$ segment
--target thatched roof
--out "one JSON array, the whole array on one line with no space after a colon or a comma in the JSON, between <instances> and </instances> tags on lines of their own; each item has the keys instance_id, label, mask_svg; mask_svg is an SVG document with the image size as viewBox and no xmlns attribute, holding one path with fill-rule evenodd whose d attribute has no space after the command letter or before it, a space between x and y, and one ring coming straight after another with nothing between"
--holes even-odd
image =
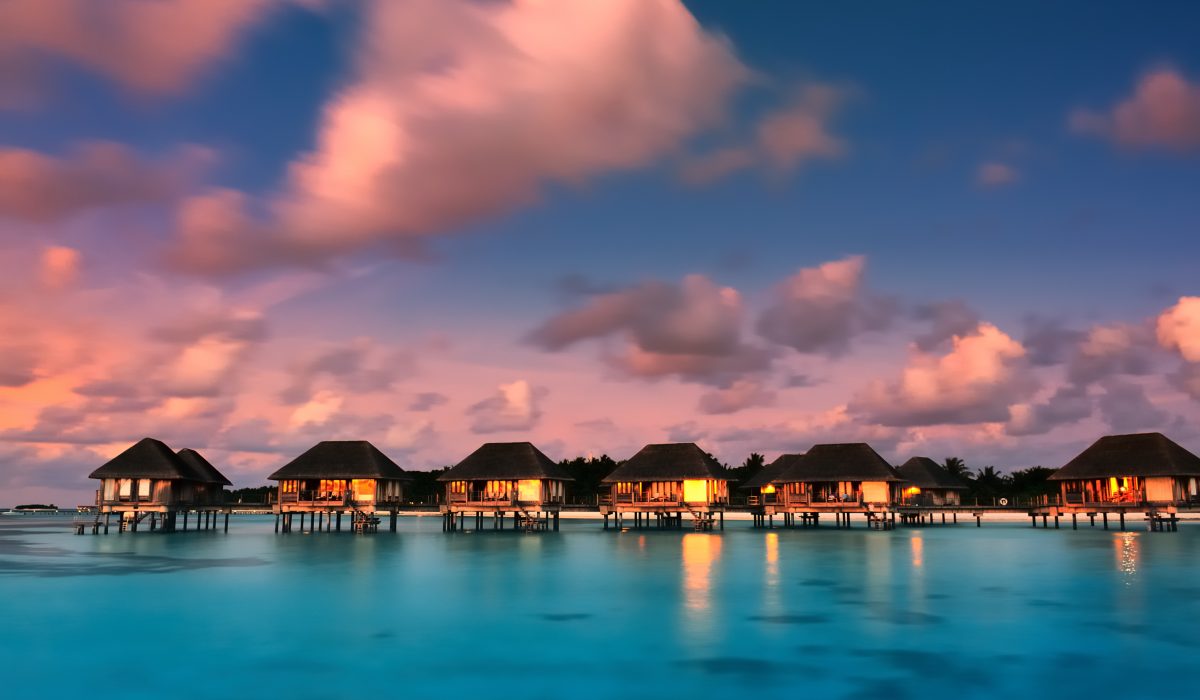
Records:
<instances>
[{"instance_id":1,"label":"thatched roof","mask_svg":"<svg viewBox=\"0 0 1200 700\"><path fill-rule=\"evenodd\" d=\"M544 454L535 446L528 442L509 443L485 443L456 465L439 476L438 481L506 480L543 479L570 481L574 480L567 471Z\"/></svg>"},{"instance_id":2,"label":"thatched roof","mask_svg":"<svg viewBox=\"0 0 1200 700\"><path fill-rule=\"evenodd\" d=\"M602 483L626 482L675 481L687 479L725 479L719 463L694 443L649 444L602 479Z\"/></svg>"},{"instance_id":3,"label":"thatched roof","mask_svg":"<svg viewBox=\"0 0 1200 700\"><path fill-rule=\"evenodd\" d=\"M1101 438L1049 477L1052 480L1066 480L1116 477L1189 476L1200 476L1200 457L1190 452L1160 433L1150 433L1106 436Z\"/></svg>"},{"instance_id":4,"label":"thatched roof","mask_svg":"<svg viewBox=\"0 0 1200 700\"><path fill-rule=\"evenodd\" d=\"M112 478L143 478L167 480L200 480L200 476L170 448L159 440L147 437L142 439L104 464L90 474L89 478L99 479Z\"/></svg>"},{"instance_id":5,"label":"thatched roof","mask_svg":"<svg viewBox=\"0 0 1200 700\"><path fill-rule=\"evenodd\" d=\"M373 479L406 480L411 478L394 462L368 441L322 441L276 471L267 478L274 480L313 479Z\"/></svg>"},{"instance_id":6,"label":"thatched roof","mask_svg":"<svg viewBox=\"0 0 1200 700\"><path fill-rule=\"evenodd\" d=\"M210 483L231 486L232 482L227 478L199 453L191 448L183 448L176 454L182 461L190 467L195 476L196 480L206 483Z\"/></svg>"},{"instance_id":7,"label":"thatched roof","mask_svg":"<svg viewBox=\"0 0 1200 700\"><path fill-rule=\"evenodd\" d=\"M959 477L953 474L943 466L928 457L913 457L896 469L900 476L913 485L922 489L967 490L970 486Z\"/></svg>"},{"instance_id":8,"label":"thatched roof","mask_svg":"<svg viewBox=\"0 0 1200 700\"><path fill-rule=\"evenodd\" d=\"M774 482L882 481L893 482L905 481L894 468L866 443L848 443L815 445L779 475Z\"/></svg>"},{"instance_id":9,"label":"thatched roof","mask_svg":"<svg viewBox=\"0 0 1200 700\"><path fill-rule=\"evenodd\" d=\"M759 489L774 481L788 468L804 455L802 454L783 454L771 463L767 465L757 474L746 481L740 488L745 489Z\"/></svg>"}]
</instances>

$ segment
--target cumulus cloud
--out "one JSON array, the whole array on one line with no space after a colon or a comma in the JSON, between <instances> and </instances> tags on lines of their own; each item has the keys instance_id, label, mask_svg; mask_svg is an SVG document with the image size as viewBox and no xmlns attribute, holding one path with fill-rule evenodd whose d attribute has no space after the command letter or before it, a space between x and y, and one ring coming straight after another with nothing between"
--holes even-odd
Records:
<instances>
[{"instance_id":1,"label":"cumulus cloud","mask_svg":"<svg viewBox=\"0 0 1200 700\"><path fill-rule=\"evenodd\" d=\"M548 393L545 388L532 386L527 380L518 380L511 383L500 385L493 395L474 404L467 409L467 414L471 419L470 429L476 433L487 433L530 430L539 422L542 414L539 403Z\"/></svg>"},{"instance_id":2,"label":"cumulus cloud","mask_svg":"<svg viewBox=\"0 0 1200 700\"><path fill-rule=\"evenodd\" d=\"M1170 350L1177 350L1186 361L1200 363L1200 296L1180 297L1176 304L1159 315L1156 322L1156 336L1160 345Z\"/></svg>"},{"instance_id":3,"label":"cumulus cloud","mask_svg":"<svg viewBox=\"0 0 1200 700\"><path fill-rule=\"evenodd\" d=\"M1027 351L1027 357L1031 364L1041 367L1057 365L1067 362L1085 336L1083 332L1067 327L1062 321L1031 314L1024 319L1024 334L1022 342Z\"/></svg>"},{"instance_id":4,"label":"cumulus cloud","mask_svg":"<svg viewBox=\"0 0 1200 700\"><path fill-rule=\"evenodd\" d=\"M776 393L768 389L759 381L752 379L740 379L728 386L704 393L699 397L698 408L704 414L731 414L748 408L774 405L777 397Z\"/></svg>"},{"instance_id":5,"label":"cumulus cloud","mask_svg":"<svg viewBox=\"0 0 1200 700\"><path fill-rule=\"evenodd\" d=\"M62 156L53 156L22 148L0 148L0 216L34 222L52 222L103 207L161 202L172 199L180 193L184 186L211 158L211 152L197 147L185 148L168 158L158 162L145 160L123 145L109 142L90 142L77 145L74 150Z\"/></svg>"},{"instance_id":6,"label":"cumulus cloud","mask_svg":"<svg viewBox=\"0 0 1200 700\"><path fill-rule=\"evenodd\" d=\"M841 260L824 263L816 267L801 269L776 288L771 302L758 319L757 330L766 339L804 353L821 354L833 357L844 355L849 349L853 339L864 332L883 329L889 325L895 312L895 304L890 300L870 293L863 288L864 256L853 256Z\"/></svg>"},{"instance_id":7,"label":"cumulus cloud","mask_svg":"<svg viewBox=\"0 0 1200 700\"><path fill-rule=\"evenodd\" d=\"M1150 330L1147 326L1124 323L1096 324L1084 334L1067 365L1067 379L1072 383L1086 385L1113 376L1122 374L1141 375L1152 371L1154 358L1154 341Z\"/></svg>"},{"instance_id":8,"label":"cumulus cloud","mask_svg":"<svg viewBox=\"0 0 1200 700\"><path fill-rule=\"evenodd\" d=\"M193 81L206 67L229 54L240 36L272 9L286 4L288 0L105 0L102 7L89 0L7 0L0 4L0 102L7 93L19 98L33 91L33 87L51 60L67 60L139 92L159 94L176 93ZM315 0L306 0L303 4L315 5Z\"/></svg>"},{"instance_id":9,"label":"cumulus cloud","mask_svg":"<svg viewBox=\"0 0 1200 700\"><path fill-rule=\"evenodd\" d=\"M59 290L72 286L78 277L81 265L82 255L78 250L64 246L47 246L42 252L39 261L39 281L44 288L52 290Z\"/></svg>"},{"instance_id":10,"label":"cumulus cloud","mask_svg":"<svg viewBox=\"0 0 1200 700\"><path fill-rule=\"evenodd\" d=\"M744 374L766 369L771 361L771 352L742 341L744 311L740 294L732 288L718 286L705 276L694 274L686 276L680 284L652 281L618 291L594 295L583 305L550 318L528 335L529 341L549 351L561 350L581 341L619 335L627 339L627 347L606 357L610 365L632 376L651 379L672 375L689 380L724 385Z\"/></svg>"},{"instance_id":11,"label":"cumulus cloud","mask_svg":"<svg viewBox=\"0 0 1200 700\"><path fill-rule=\"evenodd\" d=\"M983 187L994 188L1015 183L1019 178L1019 174L1015 168L1007 164L993 161L981 164L976 173L976 182Z\"/></svg>"},{"instance_id":12,"label":"cumulus cloud","mask_svg":"<svg viewBox=\"0 0 1200 700\"><path fill-rule=\"evenodd\" d=\"M953 300L920 305L915 309L914 316L916 320L930 323L928 331L916 337L914 341L919 350L930 352L949 342L956 336L966 335L976 329L980 321L979 314L961 300Z\"/></svg>"},{"instance_id":13,"label":"cumulus cloud","mask_svg":"<svg viewBox=\"0 0 1200 700\"><path fill-rule=\"evenodd\" d=\"M1123 100L1107 111L1077 110L1070 115L1069 126L1078 133L1096 135L1107 139L1121 146L1133 148L1163 148L1183 151L1200 148L1200 85L1191 82L1177 70L1168 67L1155 70L1143 75L1135 86L1133 95Z\"/></svg>"},{"instance_id":14,"label":"cumulus cloud","mask_svg":"<svg viewBox=\"0 0 1200 700\"><path fill-rule=\"evenodd\" d=\"M729 96L749 75L724 38L705 31L679 0L636 0L482 3L461 0L369 3L354 78L324 107L314 149L291 163L285 188L263 206L267 214L259 219L245 200L226 194L183 217L176 261L193 271L225 272L255 265L324 258L372 246L411 253L416 241L536 200L545 183L578 184L604 173L642 167L677 149L688 138L722 119Z\"/></svg>"},{"instance_id":15,"label":"cumulus cloud","mask_svg":"<svg viewBox=\"0 0 1200 700\"><path fill-rule=\"evenodd\" d=\"M1025 351L1021 344L990 323L980 323L972 333L954 338L952 350L940 356L916 350L898 380L893 382L873 381L850 405L850 410L872 422L887 426L914 426L1008 421L1011 406L1026 400L1036 391L1037 385L1025 362Z\"/></svg>"},{"instance_id":16,"label":"cumulus cloud","mask_svg":"<svg viewBox=\"0 0 1200 700\"><path fill-rule=\"evenodd\" d=\"M380 346L369 338L357 338L347 342L328 344L297 363L290 370L291 380L288 387L280 395L281 400L291 405L311 400L316 385L324 379L332 380L338 388L354 393L390 390L401 380L416 374L416 356L407 349L391 349Z\"/></svg>"},{"instance_id":17,"label":"cumulus cloud","mask_svg":"<svg viewBox=\"0 0 1200 700\"><path fill-rule=\"evenodd\" d=\"M829 125L853 92L845 88L812 82L797 89L791 101L781 108L767 112L757 125L752 139L746 144L719 148L711 152L683 160L679 170L680 179L690 184L707 184L733 173L760 164L778 173L791 172L810 160L838 158L846 151L845 142L830 132Z\"/></svg>"}]
</instances>

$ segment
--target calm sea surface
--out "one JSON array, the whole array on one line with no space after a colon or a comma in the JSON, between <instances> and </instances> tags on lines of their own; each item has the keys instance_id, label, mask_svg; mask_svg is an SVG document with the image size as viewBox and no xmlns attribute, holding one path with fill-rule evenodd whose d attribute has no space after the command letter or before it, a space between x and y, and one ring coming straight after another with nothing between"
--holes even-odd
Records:
<instances>
[{"instance_id":1,"label":"calm sea surface","mask_svg":"<svg viewBox=\"0 0 1200 700\"><path fill-rule=\"evenodd\" d=\"M745 522L728 522L726 532L603 531L598 521L564 521L560 533L442 533L439 518L402 518L399 532L275 535L272 517L234 516L229 533L72 535L69 517L0 516L0 650L6 691L25 689L41 697L116 691L127 697L362 697L376 693L413 697L463 693L592 698L741 697L753 691L855 698L1010 697L1193 696L1200 682L1200 525L1182 524L1178 533L1045 530L1014 524L957 525L882 532L832 529L756 531Z\"/></svg>"}]
</instances>

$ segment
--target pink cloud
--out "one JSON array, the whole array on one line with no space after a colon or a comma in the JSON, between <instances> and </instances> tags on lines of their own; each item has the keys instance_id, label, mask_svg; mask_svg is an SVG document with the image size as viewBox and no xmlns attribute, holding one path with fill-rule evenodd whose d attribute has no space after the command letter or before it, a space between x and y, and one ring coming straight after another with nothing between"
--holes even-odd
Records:
<instances>
[{"instance_id":1,"label":"pink cloud","mask_svg":"<svg viewBox=\"0 0 1200 700\"><path fill-rule=\"evenodd\" d=\"M471 418L471 431L477 433L486 433L524 431L532 429L540 420L542 413L540 402L548 393L545 388L532 386L527 380L522 379L498 386L495 393L469 407L467 413Z\"/></svg>"},{"instance_id":2,"label":"pink cloud","mask_svg":"<svg viewBox=\"0 0 1200 700\"><path fill-rule=\"evenodd\" d=\"M81 268L82 255L78 250L64 246L47 246L42 252L39 263L39 276L42 286L51 290L61 290L73 285L77 279Z\"/></svg>"},{"instance_id":3,"label":"pink cloud","mask_svg":"<svg viewBox=\"0 0 1200 700\"><path fill-rule=\"evenodd\" d=\"M708 153L684 159L679 168L679 176L685 183L699 185L711 183L731 174L760 164L778 173L792 172L812 160L840 158L846 150L845 142L830 132L830 123L844 105L852 91L841 87L812 82L797 89L794 98L786 105L766 113L757 124L753 134L744 143L723 147Z\"/></svg>"},{"instance_id":4,"label":"pink cloud","mask_svg":"<svg viewBox=\"0 0 1200 700\"><path fill-rule=\"evenodd\" d=\"M774 405L777 399L776 393L765 387L760 381L752 379L739 379L726 388L719 388L701 395L697 406L701 412L707 414L728 414L755 407L762 407Z\"/></svg>"},{"instance_id":5,"label":"pink cloud","mask_svg":"<svg viewBox=\"0 0 1200 700\"><path fill-rule=\"evenodd\" d=\"M1162 148L1180 150L1190 150L1200 147L1200 85L1188 81L1186 77L1173 68L1161 68L1143 75L1134 88L1134 94L1104 112L1078 110L1072 113L1069 120L1070 127L1078 133L1097 135L1111 140L1119 145L1134 148Z\"/></svg>"},{"instance_id":6,"label":"pink cloud","mask_svg":"<svg viewBox=\"0 0 1200 700\"><path fill-rule=\"evenodd\" d=\"M1200 363L1200 297L1191 296L1180 298L1177 304L1166 310L1157 318L1156 325L1157 340L1161 346L1170 350L1176 350L1187 362Z\"/></svg>"},{"instance_id":7,"label":"pink cloud","mask_svg":"<svg viewBox=\"0 0 1200 700\"><path fill-rule=\"evenodd\" d=\"M122 145L109 142L91 142L79 145L68 155L57 157L19 148L0 148L0 216L36 222L52 222L101 207L160 202L174 198L201 167L211 160L211 152L191 146L160 162L146 161Z\"/></svg>"},{"instance_id":8,"label":"pink cloud","mask_svg":"<svg viewBox=\"0 0 1200 700\"><path fill-rule=\"evenodd\" d=\"M612 292L594 295L583 305L550 318L528 336L531 342L547 350L557 351L581 341L619 335L628 340L624 350L608 353L608 362L628 375L651 379L672 375L691 380L725 385L741 375L767 369L772 355L766 350L743 342L744 309L740 294L732 288L719 286L703 275L687 275L679 285L655 281Z\"/></svg>"},{"instance_id":9,"label":"pink cloud","mask_svg":"<svg viewBox=\"0 0 1200 700\"><path fill-rule=\"evenodd\" d=\"M325 105L314 150L292 161L285 189L267 203L259 219L245 201L225 194L183 217L176 259L188 269L219 273L272 262L325 258L372 246L411 254L421 237L446 233L478 219L535 201L546 182L578 184L605 173L642 167L677 149L686 139L721 120L729 96L749 75L724 38L706 32L678 0L635 0L481 3L457 0L371 3L367 9L355 78ZM254 252L264 246L270 252L241 256L247 244Z\"/></svg>"},{"instance_id":10,"label":"pink cloud","mask_svg":"<svg viewBox=\"0 0 1200 700\"><path fill-rule=\"evenodd\" d=\"M851 410L871 422L893 426L910 426L1004 422L1010 417L1010 406L1026 400L1036 391L1037 383L1025 365L1025 348L991 323L980 323L972 333L954 338L952 350L941 356L915 351L896 382L873 381L852 401Z\"/></svg>"},{"instance_id":11,"label":"pink cloud","mask_svg":"<svg viewBox=\"0 0 1200 700\"><path fill-rule=\"evenodd\" d=\"M89 0L7 0L0 4L0 97L11 93L15 100L26 99L46 57L68 60L136 91L154 94L175 93L189 84L209 66L231 52L240 36L272 10L286 4L287 0L105 0L102 7Z\"/></svg>"},{"instance_id":12,"label":"pink cloud","mask_svg":"<svg viewBox=\"0 0 1200 700\"><path fill-rule=\"evenodd\" d=\"M865 290L862 283L866 260L861 256L852 256L841 260L827 262L815 267L801 269L775 288L773 300L758 319L757 330L764 338L804 353L812 353L836 356L846 353L853 338L865 332L882 329L889 325L895 312L895 305L891 300L871 294Z\"/></svg>"}]
</instances>

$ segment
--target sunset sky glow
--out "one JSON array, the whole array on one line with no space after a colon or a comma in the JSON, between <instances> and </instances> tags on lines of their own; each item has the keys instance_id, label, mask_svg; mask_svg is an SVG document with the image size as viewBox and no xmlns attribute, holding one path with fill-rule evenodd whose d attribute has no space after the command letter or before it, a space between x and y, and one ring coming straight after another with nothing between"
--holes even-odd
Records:
<instances>
[{"instance_id":1,"label":"sunset sky glow","mask_svg":"<svg viewBox=\"0 0 1200 700\"><path fill-rule=\"evenodd\" d=\"M914 455L963 457L971 467L1058 466L1103 433L1160 430L1195 452L1200 443L1200 5L1193 3L826 3L641 0L108 0L6 0L0 10L0 502L90 502L89 471L144 435L200 450L239 486L259 485L273 469L321 439L369 439L408 470L453 464L486 440L531 440L553 458L606 454L624 459L648 442L695 441L730 464L757 450L770 458L820 442L867 441L896 465Z\"/></svg>"}]
</instances>

